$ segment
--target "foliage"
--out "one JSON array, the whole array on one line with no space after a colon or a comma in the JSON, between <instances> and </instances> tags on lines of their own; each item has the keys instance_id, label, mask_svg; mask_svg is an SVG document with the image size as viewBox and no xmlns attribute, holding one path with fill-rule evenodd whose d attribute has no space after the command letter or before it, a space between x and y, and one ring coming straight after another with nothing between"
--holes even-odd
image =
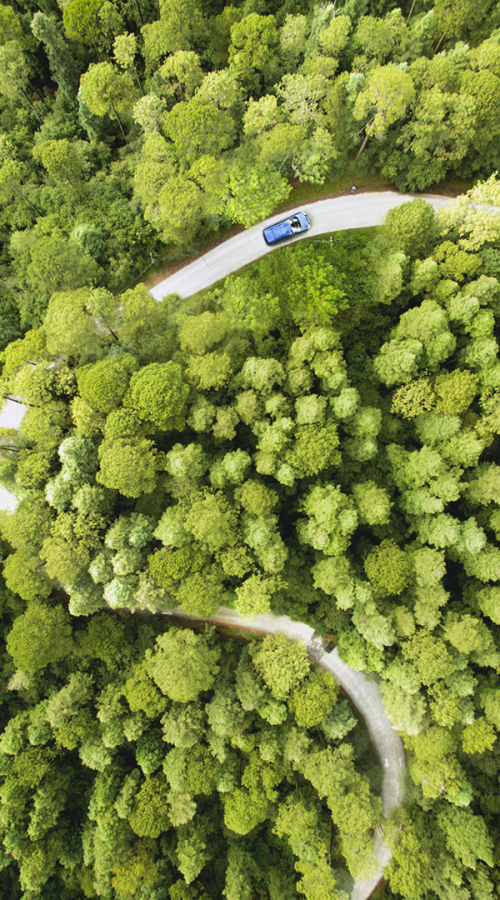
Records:
<instances>
[{"instance_id":1,"label":"foliage","mask_svg":"<svg viewBox=\"0 0 500 900\"><path fill-rule=\"evenodd\" d=\"M4 583L0 591L3 628L1 894L34 898L206 896L246 897L343 896L329 868L344 856L354 877L369 877L372 830L382 821L351 756L363 741L349 730L350 717L321 676L280 646L239 655L208 633L188 639L149 614L177 606L207 617L222 603L250 618L268 611L306 622L319 633L333 634L341 657L360 670L377 672L386 709L405 740L409 767L407 801L392 848L388 897L483 900L494 892L498 817L500 499L497 317L499 313L499 167L499 13L494 3L447 0L403 5L349 0L339 10L296 2L226 6L187 0L119 4L86 0L37 7L28 1L0 9L0 329L2 397L15 396L29 407L19 431L1 430L0 480L17 494L17 510L1 517ZM449 173L475 185L435 214L422 198L398 206L388 215L385 230L348 232L279 249L202 296L155 301L140 281L151 261L172 263L233 224L251 227L276 212L299 181L319 188L375 173L407 194L430 190Z\"/></svg>"}]
</instances>

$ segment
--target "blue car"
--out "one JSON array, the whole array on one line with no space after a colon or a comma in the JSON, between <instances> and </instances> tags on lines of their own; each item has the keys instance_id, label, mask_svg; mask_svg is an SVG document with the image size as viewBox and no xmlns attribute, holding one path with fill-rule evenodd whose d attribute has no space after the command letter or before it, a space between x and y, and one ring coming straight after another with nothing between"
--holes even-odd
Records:
<instances>
[{"instance_id":1,"label":"blue car","mask_svg":"<svg viewBox=\"0 0 500 900\"><path fill-rule=\"evenodd\" d=\"M273 225L269 226L263 230L263 235L267 244L270 245L310 229L311 225L309 218L304 212L298 212L290 217Z\"/></svg>"}]
</instances>

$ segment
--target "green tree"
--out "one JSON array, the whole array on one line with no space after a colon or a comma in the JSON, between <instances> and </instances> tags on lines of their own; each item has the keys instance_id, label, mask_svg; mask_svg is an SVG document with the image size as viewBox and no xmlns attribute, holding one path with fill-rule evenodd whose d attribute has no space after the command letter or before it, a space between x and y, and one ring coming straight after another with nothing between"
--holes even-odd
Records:
<instances>
[{"instance_id":1,"label":"green tree","mask_svg":"<svg viewBox=\"0 0 500 900\"><path fill-rule=\"evenodd\" d=\"M313 671L300 685L293 690L288 700L288 706L294 714L298 725L303 728L311 728L317 726L329 716L333 709L338 696L338 686L329 673L322 671Z\"/></svg>"},{"instance_id":2,"label":"green tree","mask_svg":"<svg viewBox=\"0 0 500 900\"><path fill-rule=\"evenodd\" d=\"M162 0L160 8L161 18L157 21L144 26L141 30L144 40L144 51L147 67L151 71L156 69L161 58L168 53L174 53L179 50L190 50L194 41L200 38L204 32L205 24L201 10L196 0L181 0L177 3L172 0Z\"/></svg>"},{"instance_id":3,"label":"green tree","mask_svg":"<svg viewBox=\"0 0 500 900\"><path fill-rule=\"evenodd\" d=\"M378 66L370 71L365 84L356 99L353 112L354 117L359 120L367 120L364 127L365 137L357 155L358 159L366 146L370 137L384 137L389 127L405 116L408 108L415 101L415 88L411 76L393 63L383 66Z\"/></svg>"},{"instance_id":4,"label":"green tree","mask_svg":"<svg viewBox=\"0 0 500 900\"><path fill-rule=\"evenodd\" d=\"M258 825L266 820L268 812L269 803L265 794L252 793L244 788L237 788L224 795L224 823L229 830L241 835L245 835Z\"/></svg>"},{"instance_id":5,"label":"green tree","mask_svg":"<svg viewBox=\"0 0 500 900\"><path fill-rule=\"evenodd\" d=\"M383 525L388 523L390 518L392 505L389 492L385 488L379 487L374 481L367 481L353 485L353 494L361 521L370 525Z\"/></svg>"},{"instance_id":6,"label":"green tree","mask_svg":"<svg viewBox=\"0 0 500 900\"><path fill-rule=\"evenodd\" d=\"M229 184L230 198L227 204L227 213L232 220L243 225L248 228L270 215L274 209L284 202L288 197L291 187L279 173L258 165L251 167L240 164L235 164L229 170Z\"/></svg>"},{"instance_id":7,"label":"green tree","mask_svg":"<svg viewBox=\"0 0 500 900\"><path fill-rule=\"evenodd\" d=\"M304 425L297 428L295 434L295 442L288 456L288 462L297 473L302 477L312 476L340 462L340 454L337 448L340 444L336 426L331 422L320 428L313 425Z\"/></svg>"},{"instance_id":8,"label":"green tree","mask_svg":"<svg viewBox=\"0 0 500 900\"><path fill-rule=\"evenodd\" d=\"M75 96L78 89L80 72L78 63L72 55L62 32L62 28L56 17L37 10L34 15L30 25L33 35L44 44L53 77L60 89L70 96Z\"/></svg>"},{"instance_id":9,"label":"green tree","mask_svg":"<svg viewBox=\"0 0 500 900\"><path fill-rule=\"evenodd\" d=\"M77 379L80 396L91 406L103 413L107 414L118 407L128 388L131 373L137 369L137 359L126 353L118 356L109 356L95 363L80 367L77 371Z\"/></svg>"},{"instance_id":10,"label":"green tree","mask_svg":"<svg viewBox=\"0 0 500 900\"><path fill-rule=\"evenodd\" d=\"M284 582L280 578L258 575L251 575L244 580L235 590L236 596L236 607L239 613L244 619L253 620L256 616L270 612L271 608L271 599L274 594L279 594L280 590L284 586ZM249 568L245 567L245 573Z\"/></svg>"},{"instance_id":11,"label":"green tree","mask_svg":"<svg viewBox=\"0 0 500 900\"><path fill-rule=\"evenodd\" d=\"M141 837L154 839L159 837L161 833L170 830L170 819L168 813L168 784L163 773L159 773L155 775L148 776L135 797L134 809L128 818L131 827L135 833Z\"/></svg>"},{"instance_id":12,"label":"green tree","mask_svg":"<svg viewBox=\"0 0 500 900\"><path fill-rule=\"evenodd\" d=\"M167 706L167 700L160 693L148 676L144 662L136 665L133 669L130 676L125 683L123 689L123 693L133 713L134 712L143 711L148 718L154 719L161 715L165 710Z\"/></svg>"},{"instance_id":13,"label":"green tree","mask_svg":"<svg viewBox=\"0 0 500 900\"><path fill-rule=\"evenodd\" d=\"M169 56L159 71L166 84L164 89L167 94L181 101L190 100L203 80L203 73L200 66L200 60L197 54L191 51L180 50Z\"/></svg>"},{"instance_id":14,"label":"green tree","mask_svg":"<svg viewBox=\"0 0 500 900\"><path fill-rule=\"evenodd\" d=\"M397 595L403 592L410 582L412 577L412 566L407 554L402 550L391 540L385 540L377 547L370 551L364 563L366 573L376 593L381 596Z\"/></svg>"},{"instance_id":15,"label":"green tree","mask_svg":"<svg viewBox=\"0 0 500 900\"><path fill-rule=\"evenodd\" d=\"M135 104L133 110L133 117L135 122L140 125L146 135L154 134L160 131L164 121L167 108L166 101L155 94L148 94L141 97Z\"/></svg>"},{"instance_id":16,"label":"green tree","mask_svg":"<svg viewBox=\"0 0 500 900\"><path fill-rule=\"evenodd\" d=\"M236 512L227 501L222 492L213 493L208 491L204 491L194 495L184 520L185 528L191 532L196 540L201 544L203 550L213 553L227 546L233 546L237 540L237 525Z\"/></svg>"},{"instance_id":17,"label":"green tree","mask_svg":"<svg viewBox=\"0 0 500 900\"><path fill-rule=\"evenodd\" d=\"M403 252L409 259L423 259L431 253L437 237L436 219L434 209L423 200L418 199L405 202L388 211L385 221L385 226L389 239L394 247Z\"/></svg>"},{"instance_id":18,"label":"green tree","mask_svg":"<svg viewBox=\"0 0 500 900\"><path fill-rule=\"evenodd\" d=\"M462 747L465 753L470 754L477 753L481 754L488 750L491 750L496 740L496 735L494 726L486 721L486 719L481 717L475 720L464 728L462 735Z\"/></svg>"},{"instance_id":19,"label":"green tree","mask_svg":"<svg viewBox=\"0 0 500 900\"><path fill-rule=\"evenodd\" d=\"M166 133L174 143L175 150L180 160L190 163L203 154L218 155L234 143L235 129L233 119L226 111L217 109L210 101L198 96L187 102L176 104L171 112L167 114L163 127Z\"/></svg>"},{"instance_id":20,"label":"green tree","mask_svg":"<svg viewBox=\"0 0 500 900\"><path fill-rule=\"evenodd\" d=\"M309 30L309 25L306 16L302 15L294 15L288 14L285 19L284 23L279 30L279 36L280 52L288 70L293 72L296 68L296 64L305 50L307 37Z\"/></svg>"},{"instance_id":21,"label":"green tree","mask_svg":"<svg viewBox=\"0 0 500 900\"><path fill-rule=\"evenodd\" d=\"M335 556L339 555L346 550L350 543L351 536L358 524L358 517L352 500L343 493L338 486L332 484L325 487L315 486L306 496L301 505L308 518L298 520L296 527L301 543L310 545L328 555Z\"/></svg>"},{"instance_id":22,"label":"green tree","mask_svg":"<svg viewBox=\"0 0 500 900\"><path fill-rule=\"evenodd\" d=\"M200 228L203 216L203 195L197 184L184 175L174 175L161 187L156 202L146 212L146 217L157 230L161 232L163 241L167 244L171 242L182 245L189 245Z\"/></svg>"},{"instance_id":23,"label":"green tree","mask_svg":"<svg viewBox=\"0 0 500 900\"><path fill-rule=\"evenodd\" d=\"M424 895L428 885L429 872L432 864L431 848L428 842L423 843L413 823L405 823L404 829L396 845L394 853L387 870L391 889L401 894L405 897L415 897Z\"/></svg>"},{"instance_id":24,"label":"green tree","mask_svg":"<svg viewBox=\"0 0 500 900\"><path fill-rule=\"evenodd\" d=\"M7 587L27 601L45 600L50 596L51 586L46 574L42 568L40 557L27 547L23 547L8 556L3 568L3 573Z\"/></svg>"},{"instance_id":25,"label":"green tree","mask_svg":"<svg viewBox=\"0 0 500 900\"><path fill-rule=\"evenodd\" d=\"M0 47L0 93L7 99L15 102L21 99L27 102L41 125L42 119L30 96L32 90L28 74L28 63L22 47L16 39L10 40Z\"/></svg>"},{"instance_id":26,"label":"green tree","mask_svg":"<svg viewBox=\"0 0 500 900\"><path fill-rule=\"evenodd\" d=\"M63 22L66 35L71 38L93 46L100 58L100 50L108 46L112 41L114 36L123 29L123 21L118 11L111 2L100 3L95 0L73 0L63 9Z\"/></svg>"},{"instance_id":27,"label":"green tree","mask_svg":"<svg viewBox=\"0 0 500 900\"><path fill-rule=\"evenodd\" d=\"M254 12L234 24L231 29L231 44L229 50L229 61L241 82L253 85L255 82L253 78L255 72L261 72L265 74L272 64L273 52L278 42L278 34L274 15L262 16Z\"/></svg>"},{"instance_id":28,"label":"green tree","mask_svg":"<svg viewBox=\"0 0 500 900\"><path fill-rule=\"evenodd\" d=\"M133 73L137 84L142 95L144 96L144 92L134 61L136 53L136 39L135 35L129 33L118 35L115 39L113 47L115 58L119 66L126 71L130 69Z\"/></svg>"},{"instance_id":29,"label":"green tree","mask_svg":"<svg viewBox=\"0 0 500 900\"><path fill-rule=\"evenodd\" d=\"M190 388L183 382L181 368L177 363L169 362L164 364L154 363L143 367L132 375L129 390L124 400L124 404L135 410L143 421L151 427L163 430L181 430L184 424L184 415L187 396Z\"/></svg>"},{"instance_id":30,"label":"green tree","mask_svg":"<svg viewBox=\"0 0 500 900\"><path fill-rule=\"evenodd\" d=\"M459 244L466 251L478 251L487 241L496 241L500 230L498 217L491 207L499 203L500 195L500 183L494 174L487 180L479 183L470 190L449 202L446 207L439 210L437 218L438 225L444 235L457 229L460 235Z\"/></svg>"},{"instance_id":31,"label":"green tree","mask_svg":"<svg viewBox=\"0 0 500 900\"><path fill-rule=\"evenodd\" d=\"M17 617L7 637L6 647L16 666L29 673L34 672L69 656L73 651L72 629L69 615L62 606L46 606L36 602L30 602L27 607L26 612Z\"/></svg>"},{"instance_id":32,"label":"green tree","mask_svg":"<svg viewBox=\"0 0 500 900\"><path fill-rule=\"evenodd\" d=\"M285 699L303 680L308 675L310 666L306 650L303 644L292 641L280 632L266 636L262 642L252 654L252 664L267 685L276 699Z\"/></svg>"},{"instance_id":33,"label":"green tree","mask_svg":"<svg viewBox=\"0 0 500 900\"><path fill-rule=\"evenodd\" d=\"M132 80L130 74L126 72L122 74L107 61L89 65L87 72L82 75L80 82L81 97L92 113L101 117L106 115L117 121L124 140L127 143L127 138L124 126L125 117L134 101L136 99ZM74 0L66 9L70 9L80 0Z\"/></svg>"},{"instance_id":34,"label":"green tree","mask_svg":"<svg viewBox=\"0 0 500 900\"><path fill-rule=\"evenodd\" d=\"M33 152L34 159L41 161L49 176L57 182L67 182L74 188L80 185L81 179L81 162L77 148L69 140L59 140L47 141L34 147Z\"/></svg>"},{"instance_id":35,"label":"green tree","mask_svg":"<svg viewBox=\"0 0 500 900\"><path fill-rule=\"evenodd\" d=\"M136 893L143 884L147 889L154 884L158 871L153 862L155 850L155 843L153 839L143 838L135 845L133 854L128 857L125 861L114 867L112 885L118 896L125 898L129 895Z\"/></svg>"},{"instance_id":36,"label":"green tree","mask_svg":"<svg viewBox=\"0 0 500 900\"><path fill-rule=\"evenodd\" d=\"M116 490L128 497L139 497L144 493L148 494L154 490L156 483L156 447L152 441L145 439L139 439L134 442L119 438L115 440L104 440L99 448L100 468L96 475L96 480L108 488Z\"/></svg>"},{"instance_id":37,"label":"green tree","mask_svg":"<svg viewBox=\"0 0 500 900\"><path fill-rule=\"evenodd\" d=\"M331 21L329 25L320 32L319 37L319 44L324 53L337 58L346 46L351 28L351 18L347 15L336 15Z\"/></svg>"},{"instance_id":38,"label":"green tree","mask_svg":"<svg viewBox=\"0 0 500 900\"><path fill-rule=\"evenodd\" d=\"M182 582L176 594L176 599L186 613L206 618L216 613L220 607L225 605L228 599L228 593L224 590L221 577L215 572L205 572L201 571L187 576Z\"/></svg>"},{"instance_id":39,"label":"green tree","mask_svg":"<svg viewBox=\"0 0 500 900\"><path fill-rule=\"evenodd\" d=\"M217 664L220 654L219 649L210 647L205 637L188 630L167 632L157 639L154 653L146 654L146 670L164 694L174 701L188 702L197 699L200 693L211 688L219 669Z\"/></svg>"}]
</instances>

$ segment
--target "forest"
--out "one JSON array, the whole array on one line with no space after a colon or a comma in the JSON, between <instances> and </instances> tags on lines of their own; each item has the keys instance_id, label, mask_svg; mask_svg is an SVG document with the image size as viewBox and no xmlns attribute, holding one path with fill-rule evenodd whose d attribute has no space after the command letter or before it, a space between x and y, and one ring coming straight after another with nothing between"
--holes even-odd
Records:
<instances>
[{"instance_id":1,"label":"forest","mask_svg":"<svg viewBox=\"0 0 500 900\"><path fill-rule=\"evenodd\" d=\"M373 874L372 836L381 833L393 853L379 897L385 900L492 900L500 895L500 464L500 370L497 321L500 311L500 198L500 5L487 0L416 0L397 6L390 0L347 0L343 5L251 0L229 6L215 0L41 0L0 4L0 398L21 400L26 409L19 430L0 428L0 482L18 498L14 512L0 511L2 677L0 695L0 894L13 900L284 900L347 900L353 882ZM339 233L281 248L198 296L153 300L142 280L152 259L180 260L233 226L251 227L310 185L319 196L354 170L389 180L400 191L446 190L447 179L461 179L465 190L437 213L421 198L391 210L384 227ZM343 661L377 678L388 715L406 748L405 804L386 821L380 802L381 773L365 730L334 681L282 636L231 638L212 627L187 628L160 613L179 607L205 620L223 605L250 621L260 613L286 614L334 642Z\"/></svg>"}]
</instances>

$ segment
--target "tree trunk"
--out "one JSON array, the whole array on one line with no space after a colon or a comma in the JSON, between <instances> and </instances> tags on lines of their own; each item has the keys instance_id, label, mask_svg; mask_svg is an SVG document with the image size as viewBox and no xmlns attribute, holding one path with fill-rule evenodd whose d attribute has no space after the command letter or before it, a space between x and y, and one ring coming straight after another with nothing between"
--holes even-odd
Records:
<instances>
[{"instance_id":1,"label":"tree trunk","mask_svg":"<svg viewBox=\"0 0 500 900\"><path fill-rule=\"evenodd\" d=\"M406 21L407 26L409 22L413 13L413 11L415 6L416 0L413 0L412 6L411 7L410 12Z\"/></svg>"},{"instance_id":2,"label":"tree trunk","mask_svg":"<svg viewBox=\"0 0 500 900\"><path fill-rule=\"evenodd\" d=\"M21 92L25 98L28 102L40 123L42 126L43 122L43 121L38 113L31 100L22 88L21 87Z\"/></svg>"},{"instance_id":3,"label":"tree trunk","mask_svg":"<svg viewBox=\"0 0 500 900\"><path fill-rule=\"evenodd\" d=\"M44 103L44 99L43 97L38 90L31 82L29 78L28 79L28 83L32 91L37 94L38 97L41 102Z\"/></svg>"},{"instance_id":4,"label":"tree trunk","mask_svg":"<svg viewBox=\"0 0 500 900\"><path fill-rule=\"evenodd\" d=\"M8 394L4 396L6 397L5 398L11 401L20 404L18 405L28 406L31 408L39 408L34 404L30 404L29 402L25 401L20 401L15 398L12 395Z\"/></svg>"},{"instance_id":5,"label":"tree trunk","mask_svg":"<svg viewBox=\"0 0 500 900\"><path fill-rule=\"evenodd\" d=\"M359 150L355 159L355 162L357 162L365 148L368 142L370 135L366 134L362 144Z\"/></svg>"},{"instance_id":6,"label":"tree trunk","mask_svg":"<svg viewBox=\"0 0 500 900\"><path fill-rule=\"evenodd\" d=\"M38 215L42 214L40 210L38 210L24 194L14 186L12 184L12 189L24 199L32 208Z\"/></svg>"},{"instance_id":7,"label":"tree trunk","mask_svg":"<svg viewBox=\"0 0 500 900\"><path fill-rule=\"evenodd\" d=\"M434 52L435 53L437 52L445 36L445 33L443 33L437 44L435 49Z\"/></svg>"},{"instance_id":8,"label":"tree trunk","mask_svg":"<svg viewBox=\"0 0 500 900\"><path fill-rule=\"evenodd\" d=\"M139 78L135 64L133 67L134 75L142 94L142 96L145 96L145 93L143 89L142 84Z\"/></svg>"},{"instance_id":9,"label":"tree trunk","mask_svg":"<svg viewBox=\"0 0 500 900\"><path fill-rule=\"evenodd\" d=\"M110 100L110 102L112 109L120 128L122 135L124 139L125 143L128 143L126 135L122 124L112 100Z\"/></svg>"},{"instance_id":10,"label":"tree trunk","mask_svg":"<svg viewBox=\"0 0 500 900\"><path fill-rule=\"evenodd\" d=\"M139 14L140 22L141 20L141 25L144 25L144 21L140 5L138 1L139 0L135 0L135 3Z\"/></svg>"}]
</instances>

